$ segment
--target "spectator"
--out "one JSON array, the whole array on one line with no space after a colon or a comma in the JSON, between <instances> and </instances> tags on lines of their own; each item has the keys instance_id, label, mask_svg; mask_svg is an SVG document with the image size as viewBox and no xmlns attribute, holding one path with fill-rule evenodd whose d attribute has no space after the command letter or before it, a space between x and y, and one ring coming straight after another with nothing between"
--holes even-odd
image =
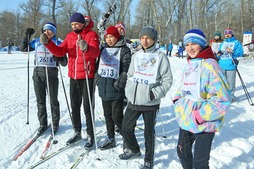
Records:
<instances>
[{"instance_id":1,"label":"spectator","mask_svg":"<svg viewBox=\"0 0 254 169\"><path fill-rule=\"evenodd\" d=\"M238 62L237 58L242 56L243 54L243 48L241 42L237 40L234 36L232 29L228 28L224 30L224 40L221 44L218 50L217 56L219 60L219 64L220 66L223 70L224 74L225 74L229 84L232 96L233 102L235 99L234 93L235 91L236 71L236 70L238 63Z\"/></svg>"}]
</instances>

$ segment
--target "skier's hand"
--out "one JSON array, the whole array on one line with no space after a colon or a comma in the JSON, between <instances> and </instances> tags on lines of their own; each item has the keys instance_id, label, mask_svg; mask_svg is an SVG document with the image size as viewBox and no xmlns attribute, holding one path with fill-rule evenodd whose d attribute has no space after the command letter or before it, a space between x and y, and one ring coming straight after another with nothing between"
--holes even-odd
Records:
<instances>
[{"instance_id":1,"label":"skier's hand","mask_svg":"<svg viewBox=\"0 0 254 169\"><path fill-rule=\"evenodd\" d=\"M40 43L43 44L48 44L49 40L49 39L46 34L42 33L40 36Z\"/></svg>"},{"instance_id":2,"label":"skier's hand","mask_svg":"<svg viewBox=\"0 0 254 169\"><path fill-rule=\"evenodd\" d=\"M78 43L78 45L82 51L86 51L88 48L87 42L84 40L79 40Z\"/></svg>"},{"instance_id":3,"label":"skier's hand","mask_svg":"<svg viewBox=\"0 0 254 169\"><path fill-rule=\"evenodd\" d=\"M127 79L127 75L126 72L122 72L118 78L116 80L113 85L114 85L114 87L118 90L124 88L126 84Z\"/></svg>"}]
</instances>

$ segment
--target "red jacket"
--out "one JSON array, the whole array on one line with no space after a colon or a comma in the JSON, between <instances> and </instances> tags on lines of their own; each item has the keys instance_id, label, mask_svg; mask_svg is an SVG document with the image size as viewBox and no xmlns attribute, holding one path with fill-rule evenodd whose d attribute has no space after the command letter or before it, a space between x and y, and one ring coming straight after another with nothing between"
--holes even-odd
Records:
<instances>
[{"instance_id":1,"label":"red jacket","mask_svg":"<svg viewBox=\"0 0 254 169\"><path fill-rule=\"evenodd\" d=\"M58 46L57 46L50 40L48 44L44 45L50 50L50 52L57 57L59 57L64 56L67 52L68 54L68 75L70 78L77 79L82 79L86 78L86 72L84 66L84 60L82 54L82 50L79 49L78 45L76 45L78 37L78 36L79 35L72 31L66 35L66 37L62 44ZM91 29L91 25L94 22L90 22L79 34L81 35L82 39L86 41L88 45L88 50L84 52L88 73L88 78L94 78L94 77L96 62L97 57L100 55L99 43L99 39L97 33L92 30Z\"/></svg>"}]
</instances>

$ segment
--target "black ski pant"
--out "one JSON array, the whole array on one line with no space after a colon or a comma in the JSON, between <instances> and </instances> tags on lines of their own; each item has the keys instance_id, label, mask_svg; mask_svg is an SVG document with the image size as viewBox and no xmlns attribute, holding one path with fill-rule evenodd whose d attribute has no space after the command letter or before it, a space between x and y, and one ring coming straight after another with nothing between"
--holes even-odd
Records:
<instances>
[{"instance_id":1,"label":"black ski pant","mask_svg":"<svg viewBox=\"0 0 254 169\"><path fill-rule=\"evenodd\" d=\"M194 169L192 168L199 169L209 169L209 164L210 154L212 143L215 133L205 132L195 134L180 128L177 149L177 153L183 168L186 169ZM192 152L192 147L194 142L195 142L194 147L194 158Z\"/></svg>"},{"instance_id":2,"label":"black ski pant","mask_svg":"<svg viewBox=\"0 0 254 169\"><path fill-rule=\"evenodd\" d=\"M70 81L70 99L71 103L73 127L76 133L77 132L81 132L81 126L82 128L81 119L81 110L82 98L83 100L83 104L84 112L86 119L86 131L89 136L93 138L94 137L93 128L92 118L91 113L89 101L89 97L91 98L91 102L94 102L92 101L94 93L93 88L93 79L88 79L89 86L90 96L88 96L87 84L86 79L80 79L76 80L71 78Z\"/></svg>"},{"instance_id":3,"label":"black ski pant","mask_svg":"<svg viewBox=\"0 0 254 169\"><path fill-rule=\"evenodd\" d=\"M33 79L35 95L36 95L37 105L38 113L37 113L40 126L46 126L48 125L47 114L46 106L47 88L47 82L46 75L39 75L35 68L34 72ZM50 101L52 108L51 112L52 112L53 127L54 126L59 126L60 115L60 111L58 97L58 88L59 84L58 77L56 76L49 76L49 85L50 97ZM57 71L58 71L56 67L55 69Z\"/></svg>"},{"instance_id":4,"label":"black ski pant","mask_svg":"<svg viewBox=\"0 0 254 169\"><path fill-rule=\"evenodd\" d=\"M136 153L140 151L140 147L137 141L135 134L135 128L137 124L137 121L140 115L142 114L144 120L144 124L145 128L144 128L145 148L145 156L144 160L145 162L149 162L151 163L151 167L153 167L154 156L155 140L155 129L154 129L156 121L156 112L159 110L143 111L138 111L131 109L128 105L124 115L122 126L122 132L125 142L132 152Z\"/></svg>"},{"instance_id":5,"label":"black ski pant","mask_svg":"<svg viewBox=\"0 0 254 169\"><path fill-rule=\"evenodd\" d=\"M115 125L117 126L121 134L122 127L123 115L123 99L119 99L121 100L114 100L106 101L102 101L102 103L104 114L106 125L107 130L107 134L109 138L114 138L115 136Z\"/></svg>"}]
</instances>

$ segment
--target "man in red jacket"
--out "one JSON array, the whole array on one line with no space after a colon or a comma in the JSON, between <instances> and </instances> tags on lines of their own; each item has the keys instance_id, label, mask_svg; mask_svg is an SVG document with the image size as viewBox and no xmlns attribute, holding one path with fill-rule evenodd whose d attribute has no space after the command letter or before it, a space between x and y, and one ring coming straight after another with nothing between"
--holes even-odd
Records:
<instances>
[{"instance_id":1,"label":"man in red jacket","mask_svg":"<svg viewBox=\"0 0 254 169\"><path fill-rule=\"evenodd\" d=\"M40 38L40 42L46 46L56 57L60 57L68 53L68 75L70 78L70 92L71 110L73 127L75 132L72 138L69 139L66 144L71 144L81 139L81 121L80 108L83 100L84 110L86 118L86 123L87 141L84 148L91 148L94 143L94 137L93 122L91 114L91 108L89 104L89 99L91 99L93 94L93 83L94 75L96 67L96 60L100 53L99 44L99 39L97 33L91 30L92 28L93 22L90 18L90 21L87 26L84 16L80 13L74 13L70 19L71 26L73 31L67 34L65 39L61 45L57 46L43 34L42 34Z\"/></svg>"}]
</instances>

